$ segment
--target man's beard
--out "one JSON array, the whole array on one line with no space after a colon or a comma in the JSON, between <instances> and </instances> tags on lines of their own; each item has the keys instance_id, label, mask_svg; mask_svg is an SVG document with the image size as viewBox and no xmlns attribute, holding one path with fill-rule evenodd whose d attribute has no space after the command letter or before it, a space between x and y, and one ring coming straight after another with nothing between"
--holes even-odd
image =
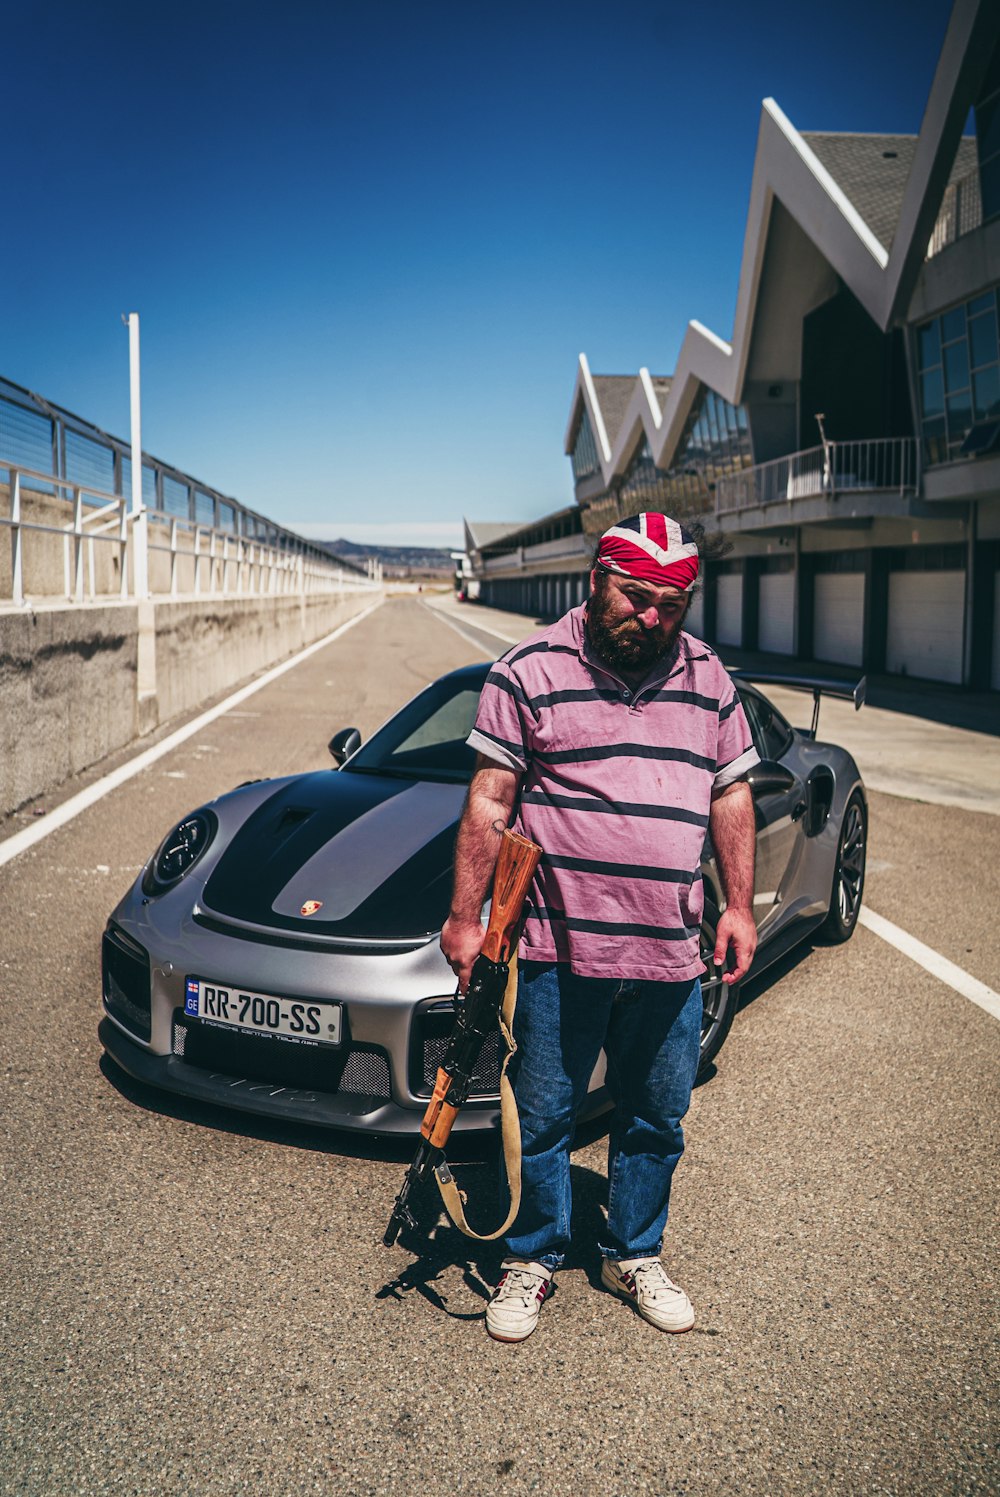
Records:
<instances>
[{"instance_id":1,"label":"man's beard","mask_svg":"<svg viewBox=\"0 0 1000 1497\"><path fill-rule=\"evenodd\" d=\"M589 599L586 620L587 633L590 643L605 662L616 670L630 674L641 672L648 674L654 666L673 652L683 621L683 617L667 628L661 625L650 631L634 616L616 620L614 605L607 587L598 587Z\"/></svg>"}]
</instances>

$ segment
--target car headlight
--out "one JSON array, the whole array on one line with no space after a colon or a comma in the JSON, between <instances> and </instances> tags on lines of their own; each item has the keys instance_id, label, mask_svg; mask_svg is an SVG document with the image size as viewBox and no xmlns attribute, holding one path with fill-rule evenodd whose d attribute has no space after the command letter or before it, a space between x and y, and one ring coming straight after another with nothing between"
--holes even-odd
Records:
<instances>
[{"instance_id":1,"label":"car headlight","mask_svg":"<svg viewBox=\"0 0 1000 1497\"><path fill-rule=\"evenodd\" d=\"M218 824L216 816L210 810L202 809L191 814L178 823L164 839L147 868L143 881L143 892L148 895L159 894L174 886L189 872L213 840Z\"/></svg>"}]
</instances>

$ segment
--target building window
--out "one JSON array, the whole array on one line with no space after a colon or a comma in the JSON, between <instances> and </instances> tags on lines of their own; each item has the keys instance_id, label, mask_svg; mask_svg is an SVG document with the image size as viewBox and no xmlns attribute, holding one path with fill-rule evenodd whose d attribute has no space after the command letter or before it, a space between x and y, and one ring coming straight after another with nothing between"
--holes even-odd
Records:
<instances>
[{"instance_id":1,"label":"building window","mask_svg":"<svg viewBox=\"0 0 1000 1497\"><path fill-rule=\"evenodd\" d=\"M584 409L572 451L571 461L575 480L579 481L596 473L599 469L599 464L594 436L587 411Z\"/></svg>"},{"instance_id":2,"label":"building window","mask_svg":"<svg viewBox=\"0 0 1000 1497\"><path fill-rule=\"evenodd\" d=\"M975 107L976 133L982 204L982 217L984 223L1000 215L1000 46L995 51L983 85L983 92Z\"/></svg>"},{"instance_id":3,"label":"building window","mask_svg":"<svg viewBox=\"0 0 1000 1497\"><path fill-rule=\"evenodd\" d=\"M916 328L918 374L925 459L930 465L954 458L973 424L1000 418L1000 345L998 341L998 291L993 289Z\"/></svg>"},{"instance_id":4,"label":"building window","mask_svg":"<svg viewBox=\"0 0 1000 1497\"><path fill-rule=\"evenodd\" d=\"M635 451L621 480L589 503L584 515L584 533L595 538L617 520L645 510L659 510L679 519L696 516L710 509L715 481L751 465L752 460L746 412L728 403L709 388L703 386L687 421L672 467L666 471L656 466L645 435ZM574 447L574 473L578 479L576 451Z\"/></svg>"}]
</instances>

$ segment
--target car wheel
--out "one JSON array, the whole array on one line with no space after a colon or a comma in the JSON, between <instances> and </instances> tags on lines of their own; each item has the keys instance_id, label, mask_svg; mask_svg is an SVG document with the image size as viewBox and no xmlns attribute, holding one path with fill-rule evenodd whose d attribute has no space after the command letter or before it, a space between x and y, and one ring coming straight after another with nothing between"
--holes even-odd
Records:
<instances>
[{"instance_id":1,"label":"car wheel","mask_svg":"<svg viewBox=\"0 0 1000 1497\"><path fill-rule=\"evenodd\" d=\"M729 985L722 982L723 968L715 963L714 956L718 911L707 903L701 929L701 956L706 968L702 981L703 1014L701 1036L701 1046L698 1075L702 1076L708 1069L721 1048L730 1030L739 1002L740 983Z\"/></svg>"},{"instance_id":2,"label":"car wheel","mask_svg":"<svg viewBox=\"0 0 1000 1497\"><path fill-rule=\"evenodd\" d=\"M855 930L862 903L865 875L867 836L867 821L864 803L860 793L855 791L848 800L841 827L830 907L820 933L828 943L837 944L847 941Z\"/></svg>"}]
</instances>

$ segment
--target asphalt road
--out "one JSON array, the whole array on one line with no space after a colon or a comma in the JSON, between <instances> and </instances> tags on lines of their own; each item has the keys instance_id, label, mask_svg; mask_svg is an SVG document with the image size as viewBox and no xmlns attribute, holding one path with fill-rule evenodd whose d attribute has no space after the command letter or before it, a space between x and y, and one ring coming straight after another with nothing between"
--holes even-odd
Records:
<instances>
[{"instance_id":1,"label":"asphalt road","mask_svg":"<svg viewBox=\"0 0 1000 1497\"><path fill-rule=\"evenodd\" d=\"M482 655L416 599L397 599L0 870L0 1065L4 1079L0 1303L0 1490L20 1494L447 1493L964 1493L996 1491L997 1298L995 1272L999 1024L863 928L842 948L805 947L749 992L714 1074L695 1094L664 1257L700 1315L690 1335L664 1337L599 1288L593 1243L604 1196L604 1138L592 1129L574 1153L576 1246L534 1338L517 1348L488 1340L481 1312L500 1257L440 1228L426 1260L378 1245L407 1152L303 1128L279 1128L144 1090L102 1060L98 1043L100 935L106 916L162 832L185 810L244 779L325 765L330 733L351 722L367 732L432 676ZM995 917L1000 818L873 794L868 904L996 987L1000 952ZM489 1215L493 1165L470 1156L459 1174Z\"/></svg>"}]
</instances>

